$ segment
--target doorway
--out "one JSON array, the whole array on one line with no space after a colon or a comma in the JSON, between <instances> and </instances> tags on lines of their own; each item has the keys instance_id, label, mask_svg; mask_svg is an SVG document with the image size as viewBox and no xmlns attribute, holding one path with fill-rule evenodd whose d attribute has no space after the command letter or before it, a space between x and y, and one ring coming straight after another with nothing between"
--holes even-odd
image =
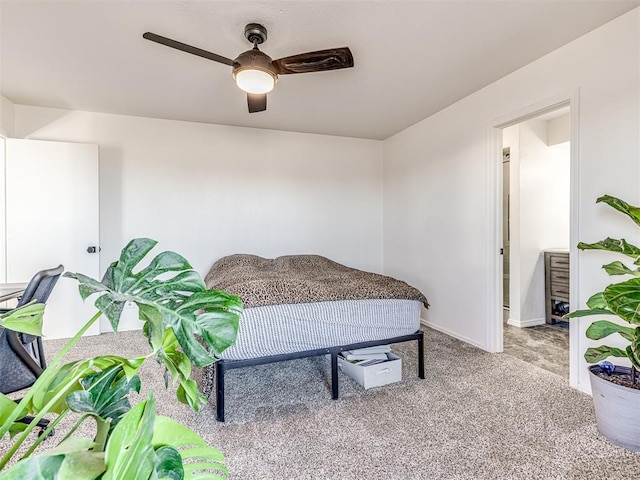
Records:
<instances>
[{"instance_id":1,"label":"doorway","mask_svg":"<svg viewBox=\"0 0 640 480\"><path fill-rule=\"evenodd\" d=\"M501 129L502 137L502 302L503 352L569 379L570 373L570 356L569 323L562 320L562 312L569 312L569 254L571 242L571 111L567 104L528 117ZM550 269L549 255L560 260L550 263L555 267L564 262L567 271L561 275ZM565 297L551 298L552 292L564 291ZM550 281L564 281L559 287Z\"/></svg>"}]
</instances>

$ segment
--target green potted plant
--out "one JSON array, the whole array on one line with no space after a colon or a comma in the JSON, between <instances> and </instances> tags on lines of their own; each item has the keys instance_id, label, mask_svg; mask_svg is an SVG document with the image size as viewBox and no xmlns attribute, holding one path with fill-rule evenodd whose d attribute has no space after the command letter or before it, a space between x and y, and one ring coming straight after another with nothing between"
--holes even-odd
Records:
<instances>
[{"instance_id":1,"label":"green potted plant","mask_svg":"<svg viewBox=\"0 0 640 480\"><path fill-rule=\"evenodd\" d=\"M640 369L640 267L640 248L629 243L624 239L608 238L593 244L579 243L578 248L582 250L603 250L621 254L633 260L634 267L630 267L618 260L604 265L603 269L611 276L631 276L624 281L608 285L604 290L593 295L587 301L587 309L572 312L565 317L572 318L596 315L614 316L628 325L606 320L596 320L587 328L586 335L589 339L598 340L617 334L625 345L621 347L605 345L588 348L584 355L586 362L594 364L601 363L590 367L590 379L598 428L603 435L614 443L634 451L640 451L640 379L638 373ZM612 196L606 195L597 199L597 203L601 202L628 216L636 225L640 226L640 209ZM605 360L610 357L627 358L631 366L617 366Z\"/></svg>"},{"instance_id":2,"label":"green potted plant","mask_svg":"<svg viewBox=\"0 0 640 480\"><path fill-rule=\"evenodd\" d=\"M165 367L165 384L172 378L178 400L198 410L205 400L191 376L192 366L204 366L215 362L215 357L235 342L242 305L239 298L222 291L207 290L200 276L183 257L173 252L163 252L154 257L146 267L133 271L158 242L142 238L133 240L123 249L119 260L111 264L101 282L77 273L64 274L79 281L79 292L84 300L94 294L97 312L64 347L18 403L0 394L0 441L12 443L0 460L0 480L55 479L91 480L97 478L105 480L190 479L222 479L228 477L223 455L192 431L167 417L156 415L153 394L131 408L127 395L140 389L140 380L136 373L145 360L153 357ZM104 355L63 364L63 358L89 327L102 315L106 316L116 332L126 302L136 302L151 352L143 357L129 359L116 355ZM32 303L3 315L0 319L2 327L34 335L40 335L44 305ZM68 432L57 432L47 443L56 443L48 450L36 449L62 419L71 415L78 418ZM89 419L96 422L94 438L75 436L78 426ZM47 429L30 444L27 440L39 420L46 416L51 420ZM33 421L27 424L17 421L27 415L34 416Z\"/></svg>"}]
</instances>

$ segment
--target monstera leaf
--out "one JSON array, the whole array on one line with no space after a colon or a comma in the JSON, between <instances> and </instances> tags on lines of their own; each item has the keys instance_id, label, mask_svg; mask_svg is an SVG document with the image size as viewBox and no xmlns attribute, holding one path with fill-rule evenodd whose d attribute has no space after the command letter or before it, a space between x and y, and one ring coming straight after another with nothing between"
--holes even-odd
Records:
<instances>
[{"instance_id":1,"label":"monstera leaf","mask_svg":"<svg viewBox=\"0 0 640 480\"><path fill-rule=\"evenodd\" d=\"M0 480L58 479L93 480L221 479L227 476L223 455L203 442L195 433L171 420L156 416L153 397L131 408L127 396L141 389L137 372L147 358L154 357L165 366L165 380L173 379L179 400L198 409L204 400L191 376L192 365L203 366L215 362L215 357L235 342L242 305L239 298L222 291L208 291L199 275L184 258L174 252L163 252L141 265L157 242L143 238L133 240L123 249L119 260L110 265L101 282L76 272L64 274L79 281L79 292L83 299L93 296L97 311L63 347L18 403L0 394L0 438L4 444L0 456ZM83 335L102 315L106 316L116 332L126 302L136 303L146 336L153 350L152 354L130 359L115 355L104 355L63 363L66 356ZM0 316L0 326L35 335L41 335L43 304L30 304ZM80 417L56 448L41 453L46 434L64 425L62 418L76 414ZM73 436L83 422L90 418L97 423L93 440ZM51 418L44 435L38 435L27 449L25 443L42 418ZM28 414L34 417L28 425L16 421ZM13 443L5 448L7 435Z\"/></svg>"},{"instance_id":2,"label":"monstera leaf","mask_svg":"<svg viewBox=\"0 0 640 480\"><path fill-rule=\"evenodd\" d=\"M221 480L227 478L227 468L223 465L224 457L217 449L207 446L202 438L186 427L166 417L156 416L154 399L151 395L149 399L136 405L125 415L115 428L107 444L105 460L106 469L102 480L146 480L150 478L168 478L178 480Z\"/></svg>"},{"instance_id":3,"label":"monstera leaf","mask_svg":"<svg viewBox=\"0 0 640 480\"><path fill-rule=\"evenodd\" d=\"M16 465L5 472L0 472L0 480L42 480L59 478L58 473L64 460L64 455L60 454L56 455L32 456L20 462Z\"/></svg>"},{"instance_id":4,"label":"monstera leaf","mask_svg":"<svg viewBox=\"0 0 640 480\"><path fill-rule=\"evenodd\" d=\"M178 399L183 403L188 403L194 410L199 410L206 399L198 390L197 384L194 380L190 379L191 371L191 364L185 354L180 351L178 342L171 329L167 329L163 338L162 347L158 352L158 356L166 368L166 373L170 375L178 385L176 393ZM165 386L168 386L168 378L165 374Z\"/></svg>"},{"instance_id":5,"label":"monstera leaf","mask_svg":"<svg viewBox=\"0 0 640 480\"><path fill-rule=\"evenodd\" d=\"M149 399L138 404L124 415L110 434L104 452L96 449L97 444L87 439L71 436L64 440L56 447L42 454L28 457L0 474L0 480L54 480L59 479L92 480L98 478L105 480L155 480L160 479L183 480L225 480L228 472L224 464L224 456L216 449L208 446L201 437L186 427L166 417L156 415L154 398L150 394ZM94 378L91 384L97 385L114 374L111 370L103 376Z\"/></svg>"},{"instance_id":6,"label":"monstera leaf","mask_svg":"<svg viewBox=\"0 0 640 480\"><path fill-rule=\"evenodd\" d=\"M109 266L101 283L79 273L64 273L69 277L78 279L80 295L85 299L96 293L95 305L109 320L116 332L126 302L135 302L139 308L140 318L145 324L144 330L154 350L160 349L165 328L172 329L181 348L194 365L203 366L213 363L216 359L209 351L218 354L235 342L242 305L240 298L221 291L208 290L200 276L183 257L173 252L163 252L154 257L148 265L137 272L133 271L158 242L150 239L141 238L133 240L123 249L119 260ZM202 338L204 346L197 337Z\"/></svg>"},{"instance_id":7,"label":"monstera leaf","mask_svg":"<svg viewBox=\"0 0 640 480\"><path fill-rule=\"evenodd\" d=\"M12 400L3 394L0 394L0 424L1 424L8 420L10 415L14 410L18 408L17 404ZM8 432L11 437L24 430L26 426L24 423L18 422L13 422L9 428ZM26 410L22 409L24 410L19 410L19 417L26 415Z\"/></svg>"},{"instance_id":8,"label":"monstera leaf","mask_svg":"<svg viewBox=\"0 0 640 480\"><path fill-rule=\"evenodd\" d=\"M36 336L42 336L42 321L45 305L42 303L36 303L34 301L27 304L8 311L0 316L0 325L5 328L18 332Z\"/></svg>"},{"instance_id":9,"label":"monstera leaf","mask_svg":"<svg viewBox=\"0 0 640 480\"><path fill-rule=\"evenodd\" d=\"M139 393L141 385L140 380L137 375L129 379L124 375L122 366L118 365L97 373L91 374L80 380L84 390L76 391L67 396L66 401L70 409L79 413L87 413L104 420L111 419L111 425L115 425L125 413L129 411L131 407L127 395L133 392Z\"/></svg>"},{"instance_id":10,"label":"monstera leaf","mask_svg":"<svg viewBox=\"0 0 640 480\"><path fill-rule=\"evenodd\" d=\"M152 444L157 453L163 447L170 447L176 450L181 457L185 480L222 480L227 478L228 471L224 464L225 458L219 450L208 446L202 438L193 431L169 418L162 416L156 416Z\"/></svg>"},{"instance_id":11,"label":"monstera leaf","mask_svg":"<svg viewBox=\"0 0 640 480\"><path fill-rule=\"evenodd\" d=\"M154 470L153 448L151 442L153 435L153 427L155 419L155 403L152 396L149 400L139 403L126 414L114 429L109 438L105 451L105 458L106 470L102 480L118 480L122 479L139 480L148 480Z\"/></svg>"},{"instance_id":12,"label":"monstera leaf","mask_svg":"<svg viewBox=\"0 0 640 480\"><path fill-rule=\"evenodd\" d=\"M40 455L31 456L22 460L5 472L0 473L0 480L54 480L59 479L92 480L97 478L104 470L104 453L92 451L94 443L84 438L71 436L63 441L57 446Z\"/></svg>"},{"instance_id":13,"label":"monstera leaf","mask_svg":"<svg viewBox=\"0 0 640 480\"><path fill-rule=\"evenodd\" d=\"M66 400L71 393L82 389L81 381L87 377L114 367L121 368L128 378L132 378L144 361L144 357L129 359L113 355L105 355L80 361L68 363L57 368L54 375L50 377L47 382L41 383L27 405L30 413L35 413L44 410L55 413L60 413L67 408Z\"/></svg>"}]
</instances>

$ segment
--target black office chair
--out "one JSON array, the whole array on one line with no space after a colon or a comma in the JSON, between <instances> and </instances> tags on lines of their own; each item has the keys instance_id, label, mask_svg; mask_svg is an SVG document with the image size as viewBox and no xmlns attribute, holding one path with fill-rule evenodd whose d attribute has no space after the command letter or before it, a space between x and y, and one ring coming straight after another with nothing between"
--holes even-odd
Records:
<instances>
[{"instance_id":1,"label":"black office chair","mask_svg":"<svg viewBox=\"0 0 640 480\"><path fill-rule=\"evenodd\" d=\"M4 394L16 392L31 386L42 373L46 366L41 337L20 333L0 327L0 392ZM62 264L55 268L40 271L31 279L16 306L21 306L34 301L45 304L64 269ZM8 309L0 309L0 313L6 313Z\"/></svg>"}]
</instances>

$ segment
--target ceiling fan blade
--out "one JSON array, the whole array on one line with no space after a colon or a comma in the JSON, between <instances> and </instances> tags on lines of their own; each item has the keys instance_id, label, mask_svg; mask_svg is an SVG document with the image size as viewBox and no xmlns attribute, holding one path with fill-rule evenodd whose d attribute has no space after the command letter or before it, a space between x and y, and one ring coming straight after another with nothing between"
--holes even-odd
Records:
<instances>
[{"instance_id":1,"label":"ceiling fan blade","mask_svg":"<svg viewBox=\"0 0 640 480\"><path fill-rule=\"evenodd\" d=\"M337 48L304 53L282 58L272 61L272 65L275 67L277 74L291 74L315 72L332 70L353 67L354 63L352 53L348 47Z\"/></svg>"},{"instance_id":2,"label":"ceiling fan blade","mask_svg":"<svg viewBox=\"0 0 640 480\"><path fill-rule=\"evenodd\" d=\"M248 107L249 113L255 113L265 111L267 107L267 94L251 94L247 94Z\"/></svg>"},{"instance_id":3,"label":"ceiling fan blade","mask_svg":"<svg viewBox=\"0 0 640 480\"><path fill-rule=\"evenodd\" d=\"M163 45L195 55L227 65L232 66L234 65L234 61L225 57L216 54L190 45L149 32L143 33L143 38Z\"/></svg>"}]
</instances>

